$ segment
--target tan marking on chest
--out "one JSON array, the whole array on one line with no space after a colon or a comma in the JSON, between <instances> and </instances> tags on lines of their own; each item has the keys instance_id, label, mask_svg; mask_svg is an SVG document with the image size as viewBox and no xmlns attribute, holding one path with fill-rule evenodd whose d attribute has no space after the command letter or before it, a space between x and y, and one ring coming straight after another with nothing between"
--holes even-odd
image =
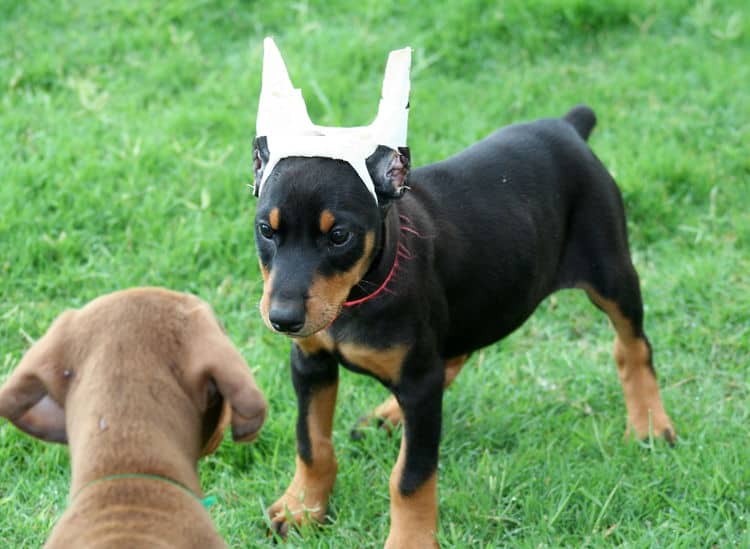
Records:
<instances>
[{"instance_id":1,"label":"tan marking on chest","mask_svg":"<svg viewBox=\"0 0 750 549\"><path fill-rule=\"evenodd\" d=\"M338 347L339 353L349 363L371 373L380 379L394 383L399 380L403 363L409 349L408 345L398 345L385 349L378 349L355 343L341 343Z\"/></svg>"},{"instance_id":2,"label":"tan marking on chest","mask_svg":"<svg viewBox=\"0 0 750 549\"><path fill-rule=\"evenodd\" d=\"M321 331L305 338L295 339L295 343L302 351L305 356L316 354L323 351L329 352L333 352L335 348L335 344L331 336L326 331Z\"/></svg>"}]
</instances>

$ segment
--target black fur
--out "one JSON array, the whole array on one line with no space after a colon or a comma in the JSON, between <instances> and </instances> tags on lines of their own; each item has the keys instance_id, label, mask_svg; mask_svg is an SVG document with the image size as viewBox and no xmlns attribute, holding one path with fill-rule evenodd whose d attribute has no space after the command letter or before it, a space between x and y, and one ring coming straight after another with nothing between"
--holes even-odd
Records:
<instances>
[{"instance_id":1,"label":"black fur","mask_svg":"<svg viewBox=\"0 0 750 549\"><path fill-rule=\"evenodd\" d=\"M313 455L307 421L308 412L311 399L315 391L333 385L338 379L338 366L334 358L324 354L317 354L306 358L297 346L292 346L290 354L291 375L298 402L298 416L296 429L297 447L298 454L306 464L311 465Z\"/></svg>"},{"instance_id":2,"label":"black fur","mask_svg":"<svg viewBox=\"0 0 750 549\"><path fill-rule=\"evenodd\" d=\"M281 226L271 240L255 233L262 265L275 273L271 296L309 304L311 281L317 276L332 277L349 269L362 258L366 233L374 234L376 242L367 274L351 289L348 300L363 297L381 285L397 259L399 265L386 291L360 305L343 308L326 332L335 343L352 342L383 350L403 343L411 348L398 375L393 379L379 378L396 396L404 412L407 459L399 485L404 495L414 492L437 467L445 361L500 340L520 326L544 298L556 290L585 284L617 304L637 334L642 335L642 307L638 279L629 255L624 212L620 192L610 175L585 142L596 121L592 109L579 105L562 118L508 126L449 159L411 171L407 182L411 190L402 197L388 196L390 207L378 207L352 168L344 162L319 158L289 158L279 162L259 198L256 221L262 222L276 206L281 210ZM322 369L329 383L335 362L359 372L362 366L346 361L336 350L308 357L298 351L292 353L292 369L302 417L306 412L306 400ZM336 217L336 224L352 232L352 240L342 249L333 249L319 229L319 215L326 208ZM303 416L297 429L300 457L309 459L309 439Z\"/></svg>"}]
</instances>

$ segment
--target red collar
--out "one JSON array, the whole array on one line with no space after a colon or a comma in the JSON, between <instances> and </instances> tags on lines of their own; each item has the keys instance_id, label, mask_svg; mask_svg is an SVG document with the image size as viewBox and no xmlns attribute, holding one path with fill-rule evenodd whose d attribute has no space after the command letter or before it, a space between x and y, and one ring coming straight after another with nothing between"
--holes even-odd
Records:
<instances>
[{"instance_id":1,"label":"red collar","mask_svg":"<svg viewBox=\"0 0 750 549\"><path fill-rule=\"evenodd\" d=\"M387 276L378 288L371 293L361 298L351 300L343 302L343 307L351 307L359 305L373 299L387 290L388 285L392 279L399 267L399 257L411 260L412 256L402 242L401 236L401 232L404 231L420 238L424 238L422 234L413 228L411 220L406 215L399 215L396 231L398 238L392 266Z\"/></svg>"},{"instance_id":2,"label":"red collar","mask_svg":"<svg viewBox=\"0 0 750 549\"><path fill-rule=\"evenodd\" d=\"M399 266L399 252L400 241L397 245L393 264L387 276L378 288L371 293L361 298L344 302L342 307L350 307L359 305L373 299L386 290L387 286L397 270Z\"/></svg>"}]
</instances>

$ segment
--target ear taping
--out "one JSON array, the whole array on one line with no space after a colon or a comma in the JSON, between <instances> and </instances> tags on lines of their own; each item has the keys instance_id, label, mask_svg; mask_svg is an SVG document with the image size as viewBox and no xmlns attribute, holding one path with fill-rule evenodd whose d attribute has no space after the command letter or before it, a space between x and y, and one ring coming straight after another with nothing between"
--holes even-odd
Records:
<instances>
[{"instance_id":1,"label":"ear taping","mask_svg":"<svg viewBox=\"0 0 750 549\"><path fill-rule=\"evenodd\" d=\"M262 179L264 170L269 160L269 156L267 139L265 136L255 137L253 144L253 165L254 179L255 183L253 187L254 196L258 196L260 187L259 183Z\"/></svg>"},{"instance_id":2,"label":"ear taping","mask_svg":"<svg viewBox=\"0 0 750 549\"><path fill-rule=\"evenodd\" d=\"M373 180L378 197L381 204L390 200L401 198L408 188L407 184L410 166L410 155L408 147L401 147L396 151L383 146L379 146L373 154L367 160L367 167Z\"/></svg>"},{"instance_id":3,"label":"ear taping","mask_svg":"<svg viewBox=\"0 0 750 549\"><path fill-rule=\"evenodd\" d=\"M259 196L263 186L280 159L296 156L331 158L348 162L359 176L375 200L390 196L382 188L378 189L379 182L372 179L368 161L382 146L403 155L400 151L406 147L409 105L411 48L392 51L388 57L377 116L369 126L353 127L329 127L317 125L311 122L301 91L293 86L282 57L271 37L265 39L262 84L256 123L256 138L254 146L255 195ZM409 163L399 159L389 170L392 174L387 177L398 190L404 188Z\"/></svg>"}]
</instances>

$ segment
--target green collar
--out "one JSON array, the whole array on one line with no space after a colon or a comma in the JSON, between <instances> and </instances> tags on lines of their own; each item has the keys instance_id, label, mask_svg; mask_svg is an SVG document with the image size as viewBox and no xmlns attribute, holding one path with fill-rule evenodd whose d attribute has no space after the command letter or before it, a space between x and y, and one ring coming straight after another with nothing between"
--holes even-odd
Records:
<instances>
[{"instance_id":1,"label":"green collar","mask_svg":"<svg viewBox=\"0 0 750 549\"><path fill-rule=\"evenodd\" d=\"M110 475L93 480L84 485L71 499L71 502L76 498L86 489L92 485L107 481L127 479L140 479L155 480L167 483L179 488L190 495L202 504L204 508L209 509L217 500L216 496L209 496L201 498L194 492L184 485L170 478L161 475L141 473L123 473Z\"/></svg>"}]
</instances>

